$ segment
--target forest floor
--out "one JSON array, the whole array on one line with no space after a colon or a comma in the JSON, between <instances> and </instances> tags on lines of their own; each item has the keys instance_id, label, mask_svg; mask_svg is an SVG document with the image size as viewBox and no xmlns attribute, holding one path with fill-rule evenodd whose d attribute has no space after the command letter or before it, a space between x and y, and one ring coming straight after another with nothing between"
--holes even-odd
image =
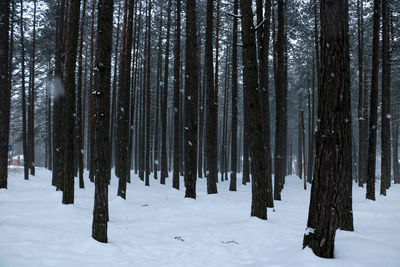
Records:
<instances>
[{"instance_id":1,"label":"forest floor","mask_svg":"<svg viewBox=\"0 0 400 267\"><path fill-rule=\"evenodd\" d=\"M36 176L27 181L23 180L23 169L12 168L9 175L8 190L0 190L0 267L91 266L229 266L381 266L389 267L400 266L400 185L393 185L385 197L380 196L377 183L377 201L365 201L365 188L353 187L354 232L336 231L335 259L324 259L316 257L309 248L302 250L302 240L307 220L310 191L303 190L302 180L294 176L287 177L281 201L276 201L274 210L268 208L268 221L250 217L251 195L251 184L244 186L238 183L238 192L228 192L229 182L218 182L218 195L206 195L206 179L197 179L197 200L185 199L183 181L180 192L171 188L171 178L167 178L167 185L160 185L158 180L151 179L149 188L134 175L132 183L127 186L127 200L116 197L118 180L113 177L109 191L110 221L108 225L108 244L99 243L91 238L94 186L85 176L85 189L79 189L77 180L75 184L75 205L61 205L62 193L51 186L51 172L37 167Z\"/></svg>"}]
</instances>

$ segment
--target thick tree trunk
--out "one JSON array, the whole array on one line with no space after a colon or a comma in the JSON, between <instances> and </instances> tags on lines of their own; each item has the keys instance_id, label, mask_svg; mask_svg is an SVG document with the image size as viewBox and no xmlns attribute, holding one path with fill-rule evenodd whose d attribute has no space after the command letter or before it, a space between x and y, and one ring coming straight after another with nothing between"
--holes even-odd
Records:
<instances>
[{"instance_id":1,"label":"thick tree trunk","mask_svg":"<svg viewBox=\"0 0 400 267\"><path fill-rule=\"evenodd\" d=\"M4 0L0 2L0 93L1 97L0 104L0 171L0 188L7 188L8 162L8 148L9 140L10 118L10 107L11 93L10 80L11 78L10 73L9 54L10 46L9 39L10 17L10 0Z\"/></svg>"},{"instance_id":2,"label":"thick tree trunk","mask_svg":"<svg viewBox=\"0 0 400 267\"><path fill-rule=\"evenodd\" d=\"M109 130L110 102L111 64L113 13L113 0L99 0L98 7L98 16L97 43L96 71L97 81L95 90L97 92L94 98L95 110L96 115L94 120L95 128L95 153L94 157L95 171L95 194L92 229L92 237L99 242L107 243L108 196L108 183L111 174L110 169L110 161Z\"/></svg>"},{"instance_id":3,"label":"thick tree trunk","mask_svg":"<svg viewBox=\"0 0 400 267\"><path fill-rule=\"evenodd\" d=\"M66 96L65 119L65 151L64 174L64 187L62 204L74 204L74 149L75 109L75 75L79 28L80 12L80 0L70 0L70 14L68 26L68 41L66 54L65 78L65 92Z\"/></svg>"},{"instance_id":4,"label":"thick tree trunk","mask_svg":"<svg viewBox=\"0 0 400 267\"><path fill-rule=\"evenodd\" d=\"M186 190L185 197L190 198L196 198L197 154L197 114L198 76L197 47L196 10L196 0L186 0L186 49L185 80L185 94L184 131L185 135L184 136L185 170L184 177Z\"/></svg>"},{"instance_id":5,"label":"thick tree trunk","mask_svg":"<svg viewBox=\"0 0 400 267\"><path fill-rule=\"evenodd\" d=\"M284 0L278 0L278 27L276 49L277 60L276 83L275 91L276 99L276 113L275 142L274 165L274 171L275 175L274 178L274 200L281 200L281 190L283 189L284 179L286 172L286 161L287 139L287 88L285 80L285 58L284 51L285 53L284 12Z\"/></svg>"},{"instance_id":6,"label":"thick tree trunk","mask_svg":"<svg viewBox=\"0 0 400 267\"><path fill-rule=\"evenodd\" d=\"M251 215L263 219L267 219L267 167L267 161L264 147L263 126L262 108L259 97L258 82L258 72L256 52L256 44L253 19L252 0L241 0L240 4L242 16L243 63L244 67L243 74L243 83L246 100L245 102L248 107L248 111L249 131L251 165L252 181L252 198Z\"/></svg>"},{"instance_id":7,"label":"thick tree trunk","mask_svg":"<svg viewBox=\"0 0 400 267\"><path fill-rule=\"evenodd\" d=\"M206 30L205 51L205 59L206 91L207 96L206 103L207 112L206 117L206 166L207 188L207 194L213 194L217 193L217 187L216 183L218 179L218 162L217 133L218 114L217 116L218 108L218 88L215 87L214 74L213 67L214 69L213 58L213 44L212 40L213 36L213 20L214 0L207 0Z\"/></svg>"},{"instance_id":8,"label":"thick tree trunk","mask_svg":"<svg viewBox=\"0 0 400 267\"><path fill-rule=\"evenodd\" d=\"M260 96L262 106L263 128L262 135L264 138L263 144L265 156L267 161L267 168L266 172L267 178L267 189L268 207L274 207L273 201L272 178L272 170L270 140L270 125L269 102L269 86L268 63L270 28L271 0L266 1L264 17L263 14L263 9L262 0L257 0L257 24L259 25L263 23L261 27L257 30L258 52L259 62L260 62L259 66Z\"/></svg>"},{"instance_id":9,"label":"thick tree trunk","mask_svg":"<svg viewBox=\"0 0 400 267\"><path fill-rule=\"evenodd\" d=\"M371 91L370 102L369 138L368 149L367 176L367 187L366 198L368 199L375 200L375 174L376 156L377 122L378 95L379 55L379 39L380 17L380 0L374 0L373 28L372 65Z\"/></svg>"},{"instance_id":10,"label":"thick tree trunk","mask_svg":"<svg viewBox=\"0 0 400 267\"><path fill-rule=\"evenodd\" d=\"M65 0L61 0L58 10L57 34L55 66L55 91L54 96L53 119L53 162L52 185L56 186L57 190L63 190L63 169L64 133L63 128L64 120L63 116L64 110L64 93L62 71L63 73L64 36L63 34L65 25L64 20ZM23 124L26 125L25 112L25 101L24 68L24 63L22 69L22 86L23 92L22 96L23 106L22 108L23 112ZM23 132L25 132L23 140L26 148L26 126L23 126ZM27 180L27 163L25 163L25 177ZM23 43L23 33L21 27L21 40ZM22 48L22 55L24 60L24 51Z\"/></svg>"},{"instance_id":11,"label":"thick tree trunk","mask_svg":"<svg viewBox=\"0 0 400 267\"><path fill-rule=\"evenodd\" d=\"M134 11L133 6L133 0L126 0L124 10L124 25L122 37L122 47L120 63L120 69L118 97L117 110L116 149L116 174L119 179L117 195L125 199L126 197L126 188L127 178L130 170L129 161L129 128L130 124L129 117L130 87L131 69L132 47L133 14Z\"/></svg>"},{"instance_id":12,"label":"thick tree trunk","mask_svg":"<svg viewBox=\"0 0 400 267\"><path fill-rule=\"evenodd\" d=\"M304 236L303 247L309 246L318 257L333 258L334 248L335 232L341 221L343 213L343 200L349 196L345 188L349 182L351 191L351 172L352 163L351 153L352 149L351 134L350 77L348 27L348 0L331 1L327 0L321 0L321 73L318 112L318 129L316 133L316 149L315 170L311 191L311 198L306 232Z\"/></svg>"}]
</instances>

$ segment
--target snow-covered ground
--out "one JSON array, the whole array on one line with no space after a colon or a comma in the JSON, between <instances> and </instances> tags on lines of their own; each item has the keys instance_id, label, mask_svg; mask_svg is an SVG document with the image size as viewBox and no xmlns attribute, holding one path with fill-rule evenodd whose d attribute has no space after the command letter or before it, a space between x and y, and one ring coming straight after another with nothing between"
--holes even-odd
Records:
<instances>
[{"instance_id":1,"label":"snow-covered ground","mask_svg":"<svg viewBox=\"0 0 400 267\"><path fill-rule=\"evenodd\" d=\"M281 201L276 203L275 211L268 209L268 221L250 218L251 185L244 186L238 183L238 192L228 192L229 182L218 183L219 195L206 195L206 180L198 179L197 200L184 199L184 190L178 191L171 188L171 178L164 187L152 179L148 188L135 176L132 183L128 185L126 202L117 196L117 179L113 178L109 191L110 222L108 228L109 244L98 243L91 238L94 185L85 177L85 189L79 189L76 181L75 205L61 205L62 192L56 192L51 185L51 173L38 167L36 176L27 181L23 180L23 170L14 167L10 172L8 190L0 190L0 267L48 266L67 267L95 266L271 266L400 266L400 185L392 185L387 197L380 197L378 190L376 202L365 200L365 191L354 185L353 200L355 232L338 231L336 236L335 259L324 259L316 257L309 248L302 250L301 246L307 218L310 192L303 190L302 181L295 177L287 177Z\"/></svg>"}]
</instances>

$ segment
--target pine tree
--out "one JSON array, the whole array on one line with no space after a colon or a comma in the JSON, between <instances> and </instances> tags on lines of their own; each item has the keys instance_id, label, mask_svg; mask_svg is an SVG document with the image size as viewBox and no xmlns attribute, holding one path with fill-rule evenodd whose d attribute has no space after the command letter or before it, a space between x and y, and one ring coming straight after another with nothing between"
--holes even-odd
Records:
<instances>
[{"instance_id":1,"label":"pine tree","mask_svg":"<svg viewBox=\"0 0 400 267\"><path fill-rule=\"evenodd\" d=\"M375 172L376 156L377 122L378 94L378 86L379 64L379 39L380 17L380 10L381 0L374 0L373 28L372 65L372 71L371 86L370 99L369 134L368 151L367 174L367 187L366 198L368 199L375 200Z\"/></svg>"},{"instance_id":2,"label":"pine tree","mask_svg":"<svg viewBox=\"0 0 400 267\"><path fill-rule=\"evenodd\" d=\"M184 177L186 190L185 197L190 198L196 198L197 157L197 111L198 79L197 44L196 9L196 0L186 0L186 46L185 79L185 94L184 131L184 138L185 168Z\"/></svg>"},{"instance_id":3,"label":"pine tree","mask_svg":"<svg viewBox=\"0 0 400 267\"><path fill-rule=\"evenodd\" d=\"M9 53L10 47L9 39L10 17L10 0L4 0L0 2L0 92L1 96L0 105L0 172L0 188L7 188L8 154L9 135L10 123L10 109L11 89L9 80L11 79L10 74Z\"/></svg>"},{"instance_id":4,"label":"pine tree","mask_svg":"<svg viewBox=\"0 0 400 267\"><path fill-rule=\"evenodd\" d=\"M263 219L267 219L267 178L266 174L267 170L267 161L264 148L263 125L262 110L258 87L258 69L256 57L256 43L253 19L252 0L241 0L240 5L242 16L242 33L243 49L242 53L243 61L243 89L246 94L245 105L247 105L248 115L249 125L250 155L251 160L252 186L252 198L251 215Z\"/></svg>"},{"instance_id":5,"label":"pine tree","mask_svg":"<svg viewBox=\"0 0 400 267\"><path fill-rule=\"evenodd\" d=\"M95 192L92 231L92 237L99 242L107 243L108 196L108 182L110 178L110 165L109 136L110 123L109 119L110 107L111 63L113 16L113 0L99 0L98 5L98 21L96 51L96 71L97 81L95 89L96 93L94 98L95 112L94 127L95 133L95 153L94 157L95 171Z\"/></svg>"},{"instance_id":6,"label":"pine tree","mask_svg":"<svg viewBox=\"0 0 400 267\"><path fill-rule=\"evenodd\" d=\"M173 173L173 179L172 183L174 188L179 190L180 186L179 170L180 166L179 160L180 156L180 146L184 144L180 144L180 125L179 121L180 107L179 99L180 93L180 72L181 50L180 46L181 42L181 0L177 0L176 5L176 38L174 50L174 145L173 164L174 168Z\"/></svg>"},{"instance_id":7,"label":"pine tree","mask_svg":"<svg viewBox=\"0 0 400 267\"><path fill-rule=\"evenodd\" d=\"M352 150L351 133L350 76L348 27L348 0L333 1L321 0L320 4L321 16L321 74L318 104L318 129L316 133L316 153L314 177L311 190L311 196L307 226L303 242L303 247L309 246L318 257L333 258L335 233L341 222L344 210L343 206L347 204L343 200L349 198L345 188L351 181L352 171L351 154Z\"/></svg>"}]
</instances>

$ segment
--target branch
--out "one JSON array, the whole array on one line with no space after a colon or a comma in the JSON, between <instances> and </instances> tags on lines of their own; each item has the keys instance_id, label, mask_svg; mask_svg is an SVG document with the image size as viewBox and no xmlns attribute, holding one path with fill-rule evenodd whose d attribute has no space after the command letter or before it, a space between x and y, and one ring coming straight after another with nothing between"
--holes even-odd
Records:
<instances>
[{"instance_id":1,"label":"branch","mask_svg":"<svg viewBox=\"0 0 400 267\"><path fill-rule=\"evenodd\" d=\"M262 22L255 27L255 31L256 31L263 25L266 20L266 18L264 18Z\"/></svg>"},{"instance_id":2,"label":"branch","mask_svg":"<svg viewBox=\"0 0 400 267\"><path fill-rule=\"evenodd\" d=\"M235 14L227 12L226 14L229 16L235 17L236 18L240 18L241 20L242 16L241 14Z\"/></svg>"}]
</instances>

